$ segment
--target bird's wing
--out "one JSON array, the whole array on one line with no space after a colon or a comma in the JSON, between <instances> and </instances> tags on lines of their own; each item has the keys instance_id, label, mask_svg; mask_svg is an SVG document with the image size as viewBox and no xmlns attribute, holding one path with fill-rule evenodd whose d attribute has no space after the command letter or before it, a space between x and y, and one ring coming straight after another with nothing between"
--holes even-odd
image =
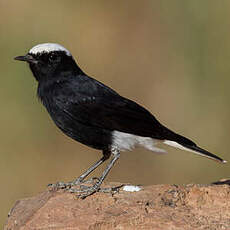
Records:
<instances>
[{"instance_id":1,"label":"bird's wing","mask_svg":"<svg viewBox=\"0 0 230 230\"><path fill-rule=\"evenodd\" d=\"M130 100L124 98L118 95L110 95L106 97L96 97L90 96L86 97L79 97L75 100L65 106L64 111L73 122L75 121L83 123L89 126L96 127L113 131L115 130L141 136L146 136L158 139L169 139L169 135L172 135L173 132L169 130L158 122L152 114L142 107L136 103Z\"/></svg>"}]
</instances>

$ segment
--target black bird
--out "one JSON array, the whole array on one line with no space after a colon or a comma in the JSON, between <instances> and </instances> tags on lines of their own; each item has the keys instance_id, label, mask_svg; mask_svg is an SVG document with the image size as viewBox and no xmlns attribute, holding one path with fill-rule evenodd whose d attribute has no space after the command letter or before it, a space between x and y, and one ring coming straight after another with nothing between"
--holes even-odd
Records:
<instances>
[{"instance_id":1,"label":"black bird","mask_svg":"<svg viewBox=\"0 0 230 230\"><path fill-rule=\"evenodd\" d=\"M112 89L84 73L76 63L70 52L61 45L52 43L45 43L34 46L25 56L19 56L14 59L27 62L35 78L38 82L37 94L46 109L55 123L66 135L79 142L91 147L102 151L103 155L101 159L94 164L84 173L71 183L64 184L64 186L71 186L79 184L94 170L112 155L112 159L96 183L91 187L82 191L83 193L82 197L85 197L99 190L101 184L120 155L120 151L130 150L137 146L142 146L154 152L165 152L155 146L159 142L204 156L222 163L227 163L219 157L199 147L192 141L170 130L161 124L151 113L141 106L134 102L121 96ZM57 184L60 188L63 184Z\"/></svg>"}]
</instances>

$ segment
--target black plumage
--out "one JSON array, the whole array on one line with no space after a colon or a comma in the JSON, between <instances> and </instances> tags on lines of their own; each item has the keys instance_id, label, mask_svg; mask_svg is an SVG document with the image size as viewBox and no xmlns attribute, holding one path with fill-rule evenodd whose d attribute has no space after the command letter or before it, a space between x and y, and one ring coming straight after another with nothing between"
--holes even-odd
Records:
<instances>
[{"instance_id":1,"label":"black plumage","mask_svg":"<svg viewBox=\"0 0 230 230\"><path fill-rule=\"evenodd\" d=\"M93 187L87 190L86 196L98 190L100 185L112 166L118 158L120 149L119 146L114 146L113 132L116 131L133 135L140 137L152 138L154 140L174 142L187 149L221 162L225 162L221 158L200 148L192 141L172 131L160 124L152 114L144 108L136 103L119 95L118 93L100 82L88 76L79 67L74 60L71 54L62 46L50 43L39 45L31 49L29 53L25 56L16 57L16 60L27 61L34 76L38 82L38 89L37 93L42 102L55 123L66 135L86 145L103 151L104 156L93 166L85 173L76 180L71 185L79 183L97 167L113 154L114 156L105 173Z\"/></svg>"}]
</instances>

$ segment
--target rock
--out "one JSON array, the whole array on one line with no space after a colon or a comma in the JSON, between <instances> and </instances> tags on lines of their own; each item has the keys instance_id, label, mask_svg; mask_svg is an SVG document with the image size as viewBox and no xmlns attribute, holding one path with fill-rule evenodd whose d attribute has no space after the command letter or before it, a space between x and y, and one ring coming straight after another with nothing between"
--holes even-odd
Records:
<instances>
[{"instance_id":1,"label":"rock","mask_svg":"<svg viewBox=\"0 0 230 230\"><path fill-rule=\"evenodd\" d=\"M46 191L34 197L17 201L15 205L10 212L4 230L33 230L37 229L48 230L57 230L66 229L70 230L91 229L122 229L127 230L140 229L169 230L179 229L184 230L197 229L230 229L230 187L227 185L188 185L184 186L168 185L153 185L144 187L139 191L133 192L125 191L121 188L119 193L114 194L106 193L96 193L83 200L79 198L74 194L63 191ZM110 183L105 186L110 186L115 185Z\"/></svg>"}]
</instances>

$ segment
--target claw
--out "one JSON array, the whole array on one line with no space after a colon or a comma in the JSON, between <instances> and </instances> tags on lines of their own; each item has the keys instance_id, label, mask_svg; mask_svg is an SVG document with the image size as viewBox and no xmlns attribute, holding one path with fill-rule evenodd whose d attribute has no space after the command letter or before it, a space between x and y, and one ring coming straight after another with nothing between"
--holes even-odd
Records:
<instances>
[{"instance_id":1,"label":"claw","mask_svg":"<svg viewBox=\"0 0 230 230\"><path fill-rule=\"evenodd\" d=\"M89 196L95 193L96 192L111 193L112 195L119 192L120 188L124 186L124 184L114 187L108 188L100 188L100 184L97 183L92 186L88 187L88 186L81 185L80 189L71 189L71 192L77 193L81 193L77 195L79 198L84 199Z\"/></svg>"},{"instance_id":2,"label":"claw","mask_svg":"<svg viewBox=\"0 0 230 230\"><path fill-rule=\"evenodd\" d=\"M48 187L50 187L55 190L61 189L68 192L73 193L77 193L77 196L82 199L84 199L89 196L95 193L96 192L111 193L112 195L115 193L119 192L120 188L124 186L124 184L117 186L109 188L100 188L101 184L100 178L94 177L90 179L85 181L76 180L72 182L66 183L62 182L58 182L55 184L49 184ZM83 184L92 184L92 186L87 186ZM80 188L75 188L76 185L80 186L78 187Z\"/></svg>"},{"instance_id":3,"label":"claw","mask_svg":"<svg viewBox=\"0 0 230 230\"><path fill-rule=\"evenodd\" d=\"M58 182L55 184L48 184L48 187L50 187L54 189L58 189L56 190L60 189L64 189L69 188L73 185L70 183Z\"/></svg>"},{"instance_id":4,"label":"claw","mask_svg":"<svg viewBox=\"0 0 230 230\"><path fill-rule=\"evenodd\" d=\"M126 184L121 184L121 185L113 187L105 188L101 188L100 187L99 192L108 193L114 194L119 192L120 191L120 187L121 188Z\"/></svg>"},{"instance_id":5,"label":"claw","mask_svg":"<svg viewBox=\"0 0 230 230\"><path fill-rule=\"evenodd\" d=\"M78 195L79 198L84 199L89 196L98 191L99 191L100 187L100 184L99 183L95 183L94 185L89 187L87 186L81 186L81 189L76 192L81 194Z\"/></svg>"}]
</instances>

